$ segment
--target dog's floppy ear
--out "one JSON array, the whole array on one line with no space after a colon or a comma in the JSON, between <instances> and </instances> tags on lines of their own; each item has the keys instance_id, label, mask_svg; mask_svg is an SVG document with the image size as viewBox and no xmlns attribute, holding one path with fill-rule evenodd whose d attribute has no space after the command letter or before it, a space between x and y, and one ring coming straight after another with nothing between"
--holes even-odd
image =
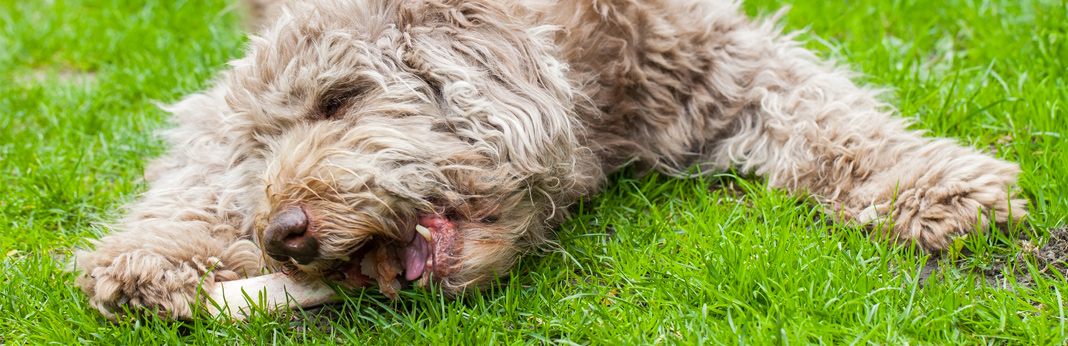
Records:
<instances>
[{"instance_id":1,"label":"dog's floppy ear","mask_svg":"<svg viewBox=\"0 0 1068 346\"><path fill-rule=\"evenodd\" d=\"M569 170L573 167L558 167L563 163L572 164L577 126L571 112L572 85L565 75L566 66L558 59L552 39L556 29L548 26L533 26L523 21L523 14L488 0L427 0L408 2L399 9L405 35L401 55L406 64L436 90L441 110L451 128L460 136L493 151L501 162L507 162L528 175L547 175L560 177L560 169Z\"/></svg>"}]
</instances>

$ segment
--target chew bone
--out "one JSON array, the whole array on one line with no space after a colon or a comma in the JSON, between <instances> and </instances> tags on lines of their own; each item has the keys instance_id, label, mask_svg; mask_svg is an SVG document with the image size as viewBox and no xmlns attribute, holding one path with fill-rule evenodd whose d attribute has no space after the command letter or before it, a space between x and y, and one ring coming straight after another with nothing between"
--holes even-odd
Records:
<instances>
[{"instance_id":1,"label":"chew bone","mask_svg":"<svg viewBox=\"0 0 1068 346\"><path fill-rule=\"evenodd\" d=\"M270 312L301 307L313 307L333 300L336 292L328 285L320 280L298 281L281 272L267 275L244 279L206 284L205 290L209 299L207 306L208 311L212 316L226 315L232 318L243 320L252 312L254 307Z\"/></svg>"}]
</instances>

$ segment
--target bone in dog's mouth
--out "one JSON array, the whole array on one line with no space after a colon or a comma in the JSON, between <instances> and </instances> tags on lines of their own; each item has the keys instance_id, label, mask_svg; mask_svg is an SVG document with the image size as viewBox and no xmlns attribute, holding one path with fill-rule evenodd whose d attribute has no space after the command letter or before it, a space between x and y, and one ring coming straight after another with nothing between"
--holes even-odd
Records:
<instances>
[{"instance_id":1,"label":"bone in dog's mouth","mask_svg":"<svg viewBox=\"0 0 1068 346\"><path fill-rule=\"evenodd\" d=\"M452 222L447 216L440 214L421 214L414 226L402 241L380 242L373 240L369 241L355 251L338 269L344 276L344 282L353 287L367 287L376 282L382 294L392 299L397 299L397 291L411 286L425 287L434 281L435 276L444 276L449 270L449 259L454 256L457 233L456 223Z\"/></svg>"}]
</instances>

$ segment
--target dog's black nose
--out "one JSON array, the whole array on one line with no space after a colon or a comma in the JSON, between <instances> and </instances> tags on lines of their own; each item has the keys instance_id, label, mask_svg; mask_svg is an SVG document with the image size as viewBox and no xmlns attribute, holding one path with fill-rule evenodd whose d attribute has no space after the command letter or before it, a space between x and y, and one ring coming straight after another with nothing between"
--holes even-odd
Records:
<instances>
[{"instance_id":1,"label":"dog's black nose","mask_svg":"<svg viewBox=\"0 0 1068 346\"><path fill-rule=\"evenodd\" d=\"M269 256L279 261L285 261L291 258L300 264L308 264L318 255L319 243L308 231L308 216L301 207L291 207L275 213L269 223L264 235L264 249Z\"/></svg>"}]
</instances>

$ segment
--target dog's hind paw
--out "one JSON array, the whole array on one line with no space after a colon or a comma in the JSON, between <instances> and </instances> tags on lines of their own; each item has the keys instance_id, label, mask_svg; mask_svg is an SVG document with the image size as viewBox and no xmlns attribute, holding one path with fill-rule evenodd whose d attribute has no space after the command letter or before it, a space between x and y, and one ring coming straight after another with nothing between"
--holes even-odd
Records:
<instances>
[{"instance_id":1,"label":"dog's hind paw","mask_svg":"<svg viewBox=\"0 0 1068 346\"><path fill-rule=\"evenodd\" d=\"M864 224L876 231L876 235L885 235L899 243L913 243L928 253L936 253L944 250L952 244L954 236L983 231L992 225L1003 227L1026 216L1027 200L1015 198L1010 186L1015 183L1019 168L1014 164L978 154L967 154L942 158L928 158L932 163L918 174L888 182L873 203L862 207L851 217L854 222Z\"/></svg>"}]
</instances>

